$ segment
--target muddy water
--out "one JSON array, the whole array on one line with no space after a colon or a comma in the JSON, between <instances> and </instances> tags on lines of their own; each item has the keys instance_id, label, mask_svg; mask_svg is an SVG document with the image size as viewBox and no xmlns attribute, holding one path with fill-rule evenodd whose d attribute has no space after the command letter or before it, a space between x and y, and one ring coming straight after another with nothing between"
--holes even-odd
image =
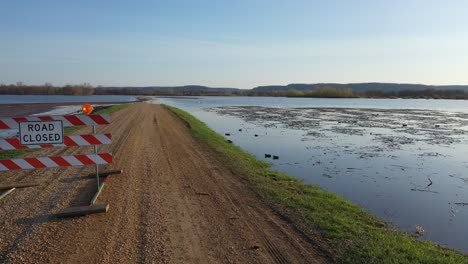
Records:
<instances>
[{"instance_id":1,"label":"muddy water","mask_svg":"<svg viewBox=\"0 0 468 264\"><path fill-rule=\"evenodd\" d=\"M385 107L385 100L380 101L380 108L376 108L377 103L367 104L361 108L354 106L355 102L339 102L334 104L327 101L320 103L329 107L312 108L305 106L301 100L300 108L291 103L276 107L261 98L257 105L239 106L238 98L233 99L230 106L228 98L215 102L216 98L208 98L206 103L199 99L156 99L189 111L216 131L228 138L257 157L272 163L274 169L302 178L305 182L315 184L343 196L402 230L412 234L417 226L422 226L426 233L420 238L433 240L439 244L468 252L468 207L455 203L468 203L468 110L458 100L444 109L442 102L427 100L409 100L404 102L416 101L420 109L396 109L395 100Z\"/></svg>"}]
</instances>

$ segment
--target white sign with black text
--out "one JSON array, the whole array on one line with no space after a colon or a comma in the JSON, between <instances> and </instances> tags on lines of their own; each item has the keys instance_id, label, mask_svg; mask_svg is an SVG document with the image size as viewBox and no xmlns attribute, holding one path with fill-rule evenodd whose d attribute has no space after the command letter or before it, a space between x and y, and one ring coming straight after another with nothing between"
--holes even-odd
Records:
<instances>
[{"instance_id":1,"label":"white sign with black text","mask_svg":"<svg viewBox=\"0 0 468 264\"><path fill-rule=\"evenodd\" d=\"M52 144L62 144L64 139L63 132L63 125L62 121L58 120L52 121L34 121L20 122L19 125L20 145L29 145Z\"/></svg>"}]
</instances>

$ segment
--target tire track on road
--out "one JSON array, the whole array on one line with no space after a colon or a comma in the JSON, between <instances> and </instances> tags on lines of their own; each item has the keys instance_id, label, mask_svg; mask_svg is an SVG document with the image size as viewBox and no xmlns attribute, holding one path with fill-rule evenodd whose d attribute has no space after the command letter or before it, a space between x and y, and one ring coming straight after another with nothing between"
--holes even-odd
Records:
<instances>
[{"instance_id":1,"label":"tire track on road","mask_svg":"<svg viewBox=\"0 0 468 264\"><path fill-rule=\"evenodd\" d=\"M222 163L211 150L193 139L187 126L170 112L160 106L140 103L132 105L112 115L112 125L97 128L99 132L109 132L113 134L113 145L101 147L102 152L113 150L114 164L104 168L123 168L125 173L109 177L103 193L99 198L100 203L110 203L109 213L78 218L55 220L46 216L50 210L88 199L93 180L85 180L77 176L92 172L93 168L72 168L49 170L43 175L45 183L41 191L23 191L17 198L32 202L17 210L15 199L7 199L0 208L0 262L8 261L26 263L50 262L77 263L295 263L316 263L323 262L313 245L258 198L247 183ZM25 179L39 177L39 173L19 174ZM20 243L17 248L7 247L16 241ZM86 149L78 148L70 151L82 151Z\"/></svg>"}]
</instances>

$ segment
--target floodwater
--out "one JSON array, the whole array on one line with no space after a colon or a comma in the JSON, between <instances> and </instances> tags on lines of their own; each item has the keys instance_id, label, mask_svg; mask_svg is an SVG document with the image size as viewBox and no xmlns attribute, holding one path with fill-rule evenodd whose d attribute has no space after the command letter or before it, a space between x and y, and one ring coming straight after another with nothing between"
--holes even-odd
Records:
<instances>
[{"instance_id":1,"label":"floodwater","mask_svg":"<svg viewBox=\"0 0 468 264\"><path fill-rule=\"evenodd\" d=\"M221 135L231 134L225 137L260 159L272 163L272 168L303 179L307 183L316 184L329 191L337 193L407 233L413 234L417 225L423 227L425 233L421 238L468 253L468 206L461 205L468 202L468 102L451 100L375 99L330 99L251 97L154 97L152 103L165 103L188 111ZM34 96L0 95L0 104L15 103L100 102L135 101L133 96ZM66 114L76 111L76 107L61 106L53 109L46 114ZM264 154L277 155L278 159L267 158Z\"/></svg>"},{"instance_id":2,"label":"floodwater","mask_svg":"<svg viewBox=\"0 0 468 264\"><path fill-rule=\"evenodd\" d=\"M169 104L188 111L219 133L229 139L258 158L272 163L273 169L301 178L307 183L316 184L329 191L337 193L407 233L413 234L416 226L422 226L425 232L421 239L429 239L439 244L468 253L468 207L459 203L468 203L468 105L467 101L441 100L365 99L324 99L249 97L187 97L183 98L155 98L152 102ZM267 158L265 154L276 155L278 159Z\"/></svg>"}]
</instances>

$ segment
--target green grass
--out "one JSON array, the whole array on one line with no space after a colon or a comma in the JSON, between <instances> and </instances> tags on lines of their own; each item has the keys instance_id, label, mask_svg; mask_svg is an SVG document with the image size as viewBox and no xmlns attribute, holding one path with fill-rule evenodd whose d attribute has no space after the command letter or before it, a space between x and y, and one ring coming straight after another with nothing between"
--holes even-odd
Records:
<instances>
[{"instance_id":1,"label":"green grass","mask_svg":"<svg viewBox=\"0 0 468 264\"><path fill-rule=\"evenodd\" d=\"M20 150L12 150L0 151L0 159L7 159L18 158L22 157L28 153L33 152L39 150L37 149L22 149ZM119 105L114 105L100 110L95 112L97 114L110 114L116 112L129 106L131 104L117 104ZM74 126L72 127L65 127L64 130L64 135L68 135L83 128L82 126Z\"/></svg>"},{"instance_id":2,"label":"green grass","mask_svg":"<svg viewBox=\"0 0 468 264\"><path fill-rule=\"evenodd\" d=\"M110 114L116 112L125 108L129 106L130 104L126 103L128 104L119 104L108 107L103 109L96 112L98 114Z\"/></svg>"},{"instance_id":3,"label":"green grass","mask_svg":"<svg viewBox=\"0 0 468 264\"><path fill-rule=\"evenodd\" d=\"M9 159L21 157L27 154L28 153L35 151L35 149L22 149L18 150L8 150L0 151L0 159Z\"/></svg>"},{"instance_id":4,"label":"green grass","mask_svg":"<svg viewBox=\"0 0 468 264\"><path fill-rule=\"evenodd\" d=\"M292 222L305 234L314 239L329 256L333 262L340 263L468 263L468 256L450 249L440 247L428 241L421 241L414 237L390 227L385 223L339 195L327 192L317 186L302 183L299 179L271 170L269 164L258 160L238 147L229 143L221 136L210 129L203 123L184 111L170 106L164 106L174 113L187 123L195 139L211 148L230 169L234 170L251 184L253 189L262 199Z\"/></svg>"}]
</instances>

